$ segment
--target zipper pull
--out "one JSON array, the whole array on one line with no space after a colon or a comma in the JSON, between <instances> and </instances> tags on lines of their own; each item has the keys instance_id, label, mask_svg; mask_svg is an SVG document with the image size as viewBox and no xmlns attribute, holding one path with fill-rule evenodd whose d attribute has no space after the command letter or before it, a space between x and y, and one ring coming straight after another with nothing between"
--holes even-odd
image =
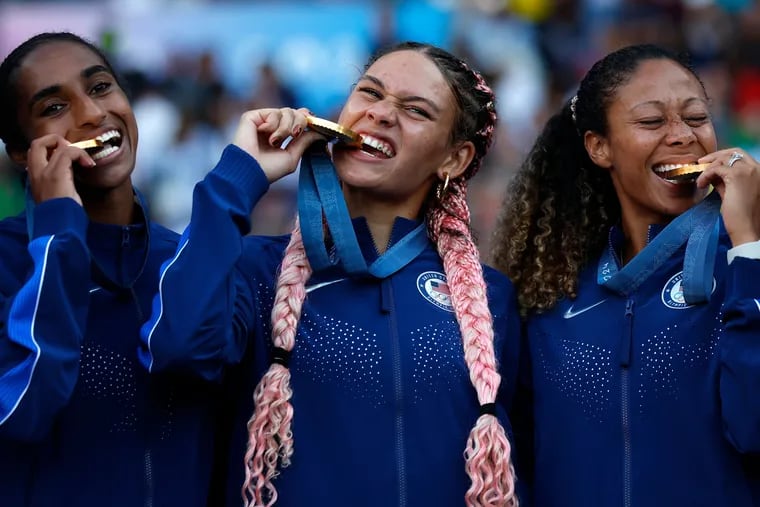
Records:
<instances>
[{"instance_id":1,"label":"zipper pull","mask_svg":"<svg viewBox=\"0 0 760 507\"><path fill-rule=\"evenodd\" d=\"M625 321L622 332L620 343L620 351L619 355L620 365L626 368L629 367L632 353L633 332L633 315L634 299L628 299L627 301L624 315Z\"/></svg>"},{"instance_id":2,"label":"zipper pull","mask_svg":"<svg viewBox=\"0 0 760 507\"><path fill-rule=\"evenodd\" d=\"M125 247L129 246L130 242L130 233L129 228L130 227L126 226L122 228L122 236L121 247Z\"/></svg>"}]
</instances>

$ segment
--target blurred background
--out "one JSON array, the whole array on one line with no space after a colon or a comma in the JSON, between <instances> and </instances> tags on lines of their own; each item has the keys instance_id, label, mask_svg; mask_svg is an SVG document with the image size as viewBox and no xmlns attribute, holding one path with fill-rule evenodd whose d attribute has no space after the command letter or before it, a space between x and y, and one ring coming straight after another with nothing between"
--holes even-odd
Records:
<instances>
[{"instance_id":1,"label":"blurred background","mask_svg":"<svg viewBox=\"0 0 760 507\"><path fill-rule=\"evenodd\" d=\"M496 91L500 121L495 143L479 175L471 182L469 198L475 232L484 253L507 185L545 119L573 94L579 81L592 63L606 53L629 43L650 42L689 53L708 90L720 146L739 146L760 157L760 7L754 0L428 0L219 1L209 0L3 1L0 5L0 59L29 36L41 31L73 31L103 46L129 84L140 133L135 183L149 198L154 219L180 232L189 220L193 185L209 171L230 139L241 112L252 107L305 106L320 116L333 119L372 50L391 42L410 39L434 43L457 53L483 72ZM289 232L295 212L295 175L276 183L253 213L254 233L275 234ZM2 148L0 156L0 218L20 211L24 201L18 175Z\"/></svg>"}]
</instances>

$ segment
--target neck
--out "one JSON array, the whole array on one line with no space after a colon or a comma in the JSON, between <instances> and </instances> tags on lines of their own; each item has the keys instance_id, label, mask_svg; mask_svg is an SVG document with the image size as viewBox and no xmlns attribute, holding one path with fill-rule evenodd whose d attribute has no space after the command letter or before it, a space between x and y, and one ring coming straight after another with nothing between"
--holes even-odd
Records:
<instances>
[{"instance_id":1,"label":"neck","mask_svg":"<svg viewBox=\"0 0 760 507\"><path fill-rule=\"evenodd\" d=\"M419 219L422 203L412 199L400 202L390 202L386 200L379 200L365 194L360 196L344 190L344 194L351 219L361 216L365 218L377 250L379 254L384 253L389 243L395 219L399 217L415 220Z\"/></svg>"},{"instance_id":2,"label":"neck","mask_svg":"<svg viewBox=\"0 0 760 507\"><path fill-rule=\"evenodd\" d=\"M369 229L378 254L383 254L387 249L390 242L393 225L393 221L390 222L384 221L375 222L368 219L367 224Z\"/></svg>"},{"instance_id":3,"label":"neck","mask_svg":"<svg viewBox=\"0 0 760 507\"><path fill-rule=\"evenodd\" d=\"M648 242L649 228L651 224L641 220L632 220L623 215L622 220L622 224L624 235L624 242L620 252L621 261L624 265L645 248Z\"/></svg>"},{"instance_id":4,"label":"neck","mask_svg":"<svg viewBox=\"0 0 760 507\"><path fill-rule=\"evenodd\" d=\"M126 225L135 223L137 214L133 191L131 186L128 187L122 187L103 192L101 189L90 193L86 190L80 190L85 210L91 222L118 225Z\"/></svg>"}]
</instances>

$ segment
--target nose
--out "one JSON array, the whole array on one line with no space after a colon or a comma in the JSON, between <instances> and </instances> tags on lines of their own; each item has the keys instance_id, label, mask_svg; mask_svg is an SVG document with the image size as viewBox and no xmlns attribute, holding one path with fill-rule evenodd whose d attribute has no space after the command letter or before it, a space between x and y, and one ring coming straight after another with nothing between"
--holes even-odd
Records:
<instances>
[{"instance_id":1,"label":"nose","mask_svg":"<svg viewBox=\"0 0 760 507\"><path fill-rule=\"evenodd\" d=\"M72 105L72 108L74 113L77 126L97 126L101 124L106 117L106 112L102 104L88 95L83 95L78 97Z\"/></svg>"},{"instance_id":2,"label":"nose","mask_svg":"<svg viewBox=\"0 0 760 507\"><path fill-rule=\"evenodd\" d=\"M395 123L396 113L395 105L389 100L385 99L373 103L366 111L367 117L374 122L384 126L389 126Z\"/></svg>"},{"instance_id":3,"label":"nose","mask_svg":"<svg viewBox=\"0 0 760 507\"><path fill-rule=\"evenodd\" d=\"M667 136L666 140L668 144L688 144L696 140L696 136L692 128L685 122L681 118L671 120L668 124Z\"/></svg>"}]
</instances>

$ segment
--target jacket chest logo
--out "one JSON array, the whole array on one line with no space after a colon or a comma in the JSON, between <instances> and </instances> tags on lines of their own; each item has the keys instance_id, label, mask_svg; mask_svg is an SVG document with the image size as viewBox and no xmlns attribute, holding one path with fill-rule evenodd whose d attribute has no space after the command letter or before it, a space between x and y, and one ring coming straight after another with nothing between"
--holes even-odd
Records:
<instances>
[{"instance_id":1,"label":"jacket chest logo","mask_svg":"<svg viewBox=\"0 0 760 507\"><path fill-rule=\"evenodd\" d=\"M419 293L429 302L445 311L454 312L446 277L443 273L432 271L426 271L419 275L416 282Z\"/></svg>"},{"instance_id":2,"label":"jacket chest logo","mask_svg":"<svg viewBox=\"0 0 760 507\"><path fill-rule=\"evenodd\" d=\"M687 304L683 294L683 272L679 272L673 276L667 281L662 290L661 297L662 303L667 307L673 309L682 309L689 308L694 305ZM717 285L715 280L713 277L712 286L713 293Z\"/></svg>"}]
</instances>

